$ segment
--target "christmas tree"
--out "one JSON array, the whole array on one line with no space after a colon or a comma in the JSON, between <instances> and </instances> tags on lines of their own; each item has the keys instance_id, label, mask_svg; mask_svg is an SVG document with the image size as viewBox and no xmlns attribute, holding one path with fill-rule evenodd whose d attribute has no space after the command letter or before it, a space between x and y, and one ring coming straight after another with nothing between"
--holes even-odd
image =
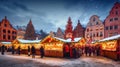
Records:
<instances>
[{"instance_id":1,"label":"christmas tree","mask_svg":"<svg viewBox=\"0 0 120 67\"><path fill-rule=\"evenodd\" d=\"M31 20L30 21L27 25L26 31L25 34L24 39L29 40L35 40L36 39L34 27Z\"/></svg>"}]
</instances>

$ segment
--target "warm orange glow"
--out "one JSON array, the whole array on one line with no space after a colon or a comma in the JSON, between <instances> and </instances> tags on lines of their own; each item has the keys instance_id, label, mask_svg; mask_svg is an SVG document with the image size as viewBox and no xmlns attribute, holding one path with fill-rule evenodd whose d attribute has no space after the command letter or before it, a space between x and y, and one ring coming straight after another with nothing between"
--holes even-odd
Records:
<instances>
[{"instance_id":1,"label":"warm orange glow","mask_svg":"<svg viewBox=\"0 0 120 67\"><path fill-rule=\"evenodd\" d=\"M103 50L116 51L117 43L116 45L117 41L108 41L110 42L106 42L102 43L102 48Z\"/></svg>"},{"instance_id":2,"label":"warm orange glow","mask_svg":"<svg viewBox=\"0 0 120 67\"><path fill-rule=\"evenodd\" d=\"M62 51L62 46L64 45L57 43L53 43L55 44L45 44L45 50L53 50Z\"/></svg>"}]
</instances>

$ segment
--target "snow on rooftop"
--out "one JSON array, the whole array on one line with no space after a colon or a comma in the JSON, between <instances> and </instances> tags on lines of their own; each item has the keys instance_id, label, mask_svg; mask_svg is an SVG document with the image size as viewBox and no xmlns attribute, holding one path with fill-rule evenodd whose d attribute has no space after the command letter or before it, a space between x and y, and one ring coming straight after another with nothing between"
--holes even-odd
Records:
<instances>
[{"instance_id":1,"label":"snow on rooftop","mask_svg":"<svg viewBox=\"0 0 120 67\"><path fill-rule=\"evenodd\" d=\"M116 35L114 36L108 37L101 40L99 40L99 42L111 40L114 40L120 38L120 35Z\"/></svg>"},{"instance_id":2,"label":"snow on rooftop","mask_svg":"<svg viewBox=\"0 0 120 67\"><path fill-rule=\"evenodd\" d=\"M18 39L19 42L24 43L40 43L41 40L28 40Z\"/></svg>"},{"instance_id":3,"label":"snow on rooftop","mask_svg":"<svg viewBox=\"0 0 120 67\"><path fill-rule=\"evenodd\" d=\"M74 38L74 41L71 40L71 38L67 39L57 38L59 37L53 37L64 42L73 42L77 42L82 39L82 37L76 38Z\"/></svg>"}]
</instances>

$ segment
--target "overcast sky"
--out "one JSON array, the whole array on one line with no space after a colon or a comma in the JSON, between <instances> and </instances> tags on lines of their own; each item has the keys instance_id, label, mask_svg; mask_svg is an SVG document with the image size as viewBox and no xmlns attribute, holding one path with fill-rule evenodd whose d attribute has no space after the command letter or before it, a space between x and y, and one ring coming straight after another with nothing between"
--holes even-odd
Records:
<instances>
[{"instance_id":1,"label":"overcast sky","mask_svg":"<svg viewBox=\"0 0 120 67\"><path fill-rule=\"evenodd\" d=\"M46 31L46 32L55 31L56 31L58 27L62 28L64 30L67 23L68 17L70 16L72 20L73 26L74 28L77 24L78 19L80 20L81 24L85 27L88 22L90 17L93 15L98 15L100 18L100 20L104 21L104 19L108 16L109 12L113 6L115 2L119 1L120 3L120 0L0 0L0 22L4 16L7 16L12 25L18 25L20 26L27 25L30 19L31 19L35 28L35 29L39 30L42 29Z\"/></svg>"}]
</instances>

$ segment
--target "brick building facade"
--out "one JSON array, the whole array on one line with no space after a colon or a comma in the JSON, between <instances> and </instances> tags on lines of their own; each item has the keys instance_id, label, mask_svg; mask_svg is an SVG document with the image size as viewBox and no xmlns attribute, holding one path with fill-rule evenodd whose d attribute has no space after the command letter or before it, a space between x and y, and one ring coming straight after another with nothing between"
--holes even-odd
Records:
<instances>
[{"instance_id":1,"label":"brick building facade","mask_svg":"<svg viewBox=\"0 0 120 67\"><path fill-rule=\"evenodd\" d=\"M9 42L14 40L15 38L16 40L17 33L16 29L12 27L12 26L6 16L3 20L2 18L2 21L0 23L0 41L8 41Z\"/></svg>"},{"instance_id":2,"label":"brick building facade","mask_svg":"<svg viewBox=\"0 0 120 67\"><path fill-rule=\"evenodd\" d=\"M86 39L90 39L91 37L92 41L96 41L104 38L104 23L103 25L102 21L100 21L98 16L96 15L92 15L94 16L91 16L86 28L85 33L85 37Z\"/></svg>"},{"instance_id":3,"label":"brick building facade","mask_svg":"<svg viewBox=\"0 0 120 67\"><path fill-rule=\"evenodd\" d=\"M109 13L109 14L106 18L104 23L105 27L105 38L108 37L115 35L120 34L120 3L118 2L116 2Z\"/></svg>"}]
</instances>

